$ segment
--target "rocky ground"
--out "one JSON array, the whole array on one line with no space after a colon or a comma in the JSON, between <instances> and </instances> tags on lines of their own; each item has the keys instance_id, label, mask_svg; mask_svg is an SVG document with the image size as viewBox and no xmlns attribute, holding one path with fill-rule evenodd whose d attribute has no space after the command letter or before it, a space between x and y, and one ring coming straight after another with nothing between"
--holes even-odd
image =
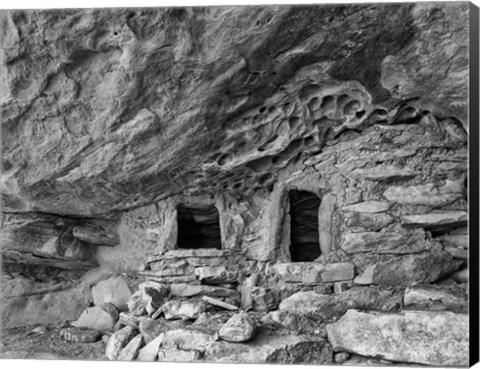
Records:
<instances>
[{"instance_id":1,"label":"rocky ground","mask_svg":"<svg viewBox=\"0 0 480 369\"><path fill-rule=\"evenodd\" d=\"M2 335L1 358L14 358L149 361L259 363L291 363L363 365L462 365L467 356L468 318L466 314L466 291L461 293L453 280L443 286L418 286L405 289L401 299L370 287L353 287L338 294L318 293L311 291L298 292L282 300L279 305L264 305L264 309L241 309L233 294L218 285L190 284L181 289L151 280L143 281L117 275L110 271L98 268L88 272L82 283L90 288L91 302L76 321L5 329ZM406 307L400 312L392 301ZM217 275L217 279L227 277L224 273Z\"/></svg>"}]
</instances>

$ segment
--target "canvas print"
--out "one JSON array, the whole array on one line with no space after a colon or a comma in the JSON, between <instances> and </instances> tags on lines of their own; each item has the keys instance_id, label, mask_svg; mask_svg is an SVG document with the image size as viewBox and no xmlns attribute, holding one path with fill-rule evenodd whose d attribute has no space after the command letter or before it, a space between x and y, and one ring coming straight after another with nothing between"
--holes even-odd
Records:
<instances>
[{"instance_id":1,"label":"canvas print","mask_svg":"<svg viewBox=\"0 0 480 369\"><path fill-rule=\"evenodd\" d=\"M469 106L469 17L474 5L467 2L394 3L11 10L0 10L1 145L1 358L186 362L430 366L469 366L468 172Z\"/></svg>"}]
</instances>

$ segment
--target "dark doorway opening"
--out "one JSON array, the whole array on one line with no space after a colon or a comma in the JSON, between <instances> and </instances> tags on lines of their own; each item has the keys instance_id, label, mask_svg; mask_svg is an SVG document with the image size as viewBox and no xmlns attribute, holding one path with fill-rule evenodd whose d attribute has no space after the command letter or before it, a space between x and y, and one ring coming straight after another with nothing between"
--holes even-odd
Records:
<instances>
[{"instance_id":1,"label":"dark doorway opening","mask_svg":"<svg viewBox=\"0 0 480 369\"><path fill-rule=\"evenodd\" d=\"M222 248L219 218L219 214L217 208L213 205L207 205L189 206L179 205L177 208L178 230L177 243L177 248L182 249L194 249L207 248L220 249Z\"/></svg>"},{"instance_id":2,"label":"dark doorway opening","mask_svg":"<svg viewBox=\"0 0 480 369\"><path fill-rule=\"evenodd\" d=\"M305 262L312 261L319 257L321 253L319 242L318 217L318 212L321 200L316 194L306 191L293 190L289 192L291 228L290 232L291 236L291 240L290 253L292 262Z\"/></svg>"}]
</instances>

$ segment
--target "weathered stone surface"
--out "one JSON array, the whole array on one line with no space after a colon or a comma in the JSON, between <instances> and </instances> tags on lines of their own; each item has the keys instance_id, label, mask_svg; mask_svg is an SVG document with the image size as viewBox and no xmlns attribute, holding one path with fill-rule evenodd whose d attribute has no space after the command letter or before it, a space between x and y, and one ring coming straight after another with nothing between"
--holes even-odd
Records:
<instances>
[{"instance_id":1,"label":"weathered stone surface","mask_svg":"<svg viewBox=\"0 0 480 369\"><path fill-rule=\"evenodd\" d=\"M268 311L276 309L278 303L275 295L272 290L262 287L253 287L251 291L252 304L252 308L257 311Z\"/></svg>"},{"instance_id":2,"label":"weathered stone surface","mask_svg":"<svg viewBox=\"0 0 480 369\"><path fill-rule=\"evenodd\" d=\"M350 355L349 353L345 352L339 352L334 355L334 362L338 364L342 364L346 362L349 359Z\"/></svg>"},{"instance_id":3,"label":"weathered stone surface","mask_svg":"<svg viewBox=\"0 0 480 369\"><path fill-rule=\"evenodd\" d=\"M190 328L171 330L166 332L162 345L162 349L169 350L169 349L192 350L204 351L215 339L213 333L207 332L205 330L198 327L188 327Z\"/></svg>"},{"instance_id":4,"label":"weathered stone surface","mask_svg":"<svg viewBox=\"0 0 480 369\"><path fill-rule=\"evenodd\" d=\"M213 296L218 296L227 297L236 295L236 291L229 289L217 286L200 285L196 285L183 283L174 283L170 285L170 291L173 296L184 297L190 297L202 295Z\"/></svg>"},{"instance_id":5,"label":"weathered stone surface","mask_svg":"<svg viewBox=\"0 0 480 369\"><path fill-rule=\"evenodd\" d=\"M117 360L122 361L130 361L134 360L137 356L141 347L142 347L143 343L143 335L139 334L136 336L123 348L118 357Z\"/></svg>"},{"instance_id":6,"label":"weathered stone surface","mask_svg":"<svg viewBox=\"0 0 480 369\"><path fill-rule=\"evenodd\" d=\"M429 248L429 243L425 238L425 233L421 231L417 232L413 232L406 235L395 232L372 232L344 233L341 247L344 251L351 254L369 252L392 254L405 254L422 252Z\"/></svg>"},{"instance_id":7,"label":"weathered stone surface","mask_svg":"<svg viewBox=\"0 0 480 369\"><path fill-rule=\"evenodd\" d=\"M304 314L300 312L292 310L293 311L285 310L284 311L278 310L269 313L262 318L262 324L272 324L279 326L288 330L295 334L313 334L320 337L325 337L326 335L324 325L314 320L309 318Z\"/></svg>"},{"instance_id":8,"label":"weathered stone surface","mask_svg":"<svg viewBox=\"0 0 480 369\"><path fill-rule=\"evenodd\" d=\"M463 211L434 211L434 212L423 214L406 215L402 216L402 222L405 226L410 227L421 227L444 226L460 226L466 224L468 220L467 212Z\"/></svg>"},{"instance_id":9,"label":"weathered stone surface","mask_svg":"<svg viewBox=\"0 0 480 369\"><path fill-rule=\"evenodd\" d=\"M410 287L405 290L404 299L404 305L408 307L420 310L420 309L435 310L449 310L457 312L467 312L467 301L466 296L460 296L463 294L457 289L427 285L425 286Z\"/></svg>"},{"instance_id":10,"label":"weathered stone surface","mask_svg":"<svg viewBox=\"0 0 480 369\"><path fill-rule=\"evenodd\" d=\"M331 282L352 280L355 275L355 268L353 264L345 262L341 263L329 263L325 266L325 270L322 274L322 282Z\"/></svg>"},{"instance_id":11,"label":"weathered stone surface","mask_svg":"<svg viewBox=\"0 0 480 369\"><path fill-rule=\"evenodd\" d=\"M77 327L82 327L97 330L101 332L114 331L114 326L118 319L118 314L116 319L108 312L98 306L94 306L86 309L79 318L78 320L72 323L72 326Z\"/></svg>"},{"instance_id":12,"label":"weathered stone surface","mask_svg":"<svg viewBox=\"0 0 480 369\"><path fill-rule=\"evenodd\" d=\"M147 344L153 341L162 334L165 330L165 323L160 320L156 320L148 318L143 318L139 320L138 328L140 332L143 336L145 341Z\"/></svg>"},{"instance_id":13,"label":"weathered stone surface","mask_svg":"<svg viewBox=\"0 0 480 369\"><path fill-rule=\"evenodd\" d=\"M84 241L91 244L98 245L106 245L113 246L119 243L118 236L114 233L104 229L90 225L85 225L81 226L77 226L73 227L72 232L73 236L80 240Z\"/></svg>"},{"instance_id":14,"label":"weathered stone surface","mask_svg":"<svg viewBox=\"0 0 480 369\"><path fill-rule=\"evenodd\" d=\"M256 364L267 363L290 364L326 364L331 363L333 354L331 347L324 339L294 335L287 335L276 332L272 332L260 331L253 341L246 343L232 343L224 341L213 342L207 348L205 354L205 360L228 363L245 363Z\"/></svg>"},{"instance_id":15,"label":"weathered stone surface","mask_svg":"<svg viewBox=\"0 0 480 369\"><path fill-rule=\"evenodd\" d=\"M469 245L469 238L468 234L451 234L447 235L443 235L436 237L433 238L434 241L438 241L442 243L444 247L452 247L459 248L468 249Z\"/></svg>"},{"instance_id":16,"label":"weathered stone surface","mask_svg":"<svg viewBox=\"0 0 480 369\"><path fill-rule=\"evenodd\" d=\"M163 341L164 335L163 333L157 337L153 340L147 344L141 349L140 350L137 356L137 360L139 361L146 362L153 362L157 360L159 349Z\"/></svg>"},{"instance_id":17,"label":"weathered stone surface","mask_svg":"<svg viewBox=\"0 0 480 369\"><path fill-rule=\"evenodd\" d=\"M242 312L231 317L219 331L219 336L224 340L230 342L245 342L249 340L254 336L256 328L256 323L253 318L246 313Z\"/></svg>"},{"instance_id":18,"label":"weathered stone surface","mask_svg":"<svg viewBox=\"0 0 480 369\"><path fill-rule=\"evenodd\" d=\"M147 304L143 298L143 294L142 291L138 291L131 295L127 302L128 311L133 315L136 316L142 316L142 315L146 314L146 306Z\"/></svg>"},{"instance_id":19,"label":"weathered stone surface","mask_svg":"<svg viewBox=\"0 0 480 369\"><path fill-rule=\"evenodd\" d=\"M382 195L389 201L405 205L424 205L438 207L447 205L463 197L465 192L463 184L463 180L454 181L446 180L446 182L442 187L437 187L433 184L420 185L403 187L399 186L393 186L388 188Z\"/></svg>"},{"instance_id":20,"label":"weathered stone surface","mask_svg":"<svg viewBox=\"0 0 480 369\"><path fill-rule=\"evenodd\" d=\"M59 333L62 338L68 341L82 343L89 343L98 341L102 335L100 331L94 329L84 328L76 328L70 327L68 328L62 328Z\"/></svg>"},{"instance_id":21,"label":"weathered stone surface","mask_svg":"<svg viewBox=\"0 0 480 369\"><path fill-rule=\"evenodd\" d=\"M396 166L390 165L381 165L370 168L361 168L353 170L349 175L354 178L361 179L365 179L377 181L381 181L393 179L406 179L411 178L415 176L415 171L409 168L401 168Z\"/></svg>"},{"instance_id":22,"label":"weathered stone surface","mask_svg":"<svg viewBox=\"0 0 480 369\"><path fill-rule=\"evenodd\" d=\"M134 328L138 328L139 327L140 319L142 318L137 317L125 312L121 312L119 315L119 323L122 325L129 326Z\"/></svg>"},{"instance_id":23,"label":"weathered stone surface","mask_svg":"<svg viewBox=\"0 0 480 369\"><path fill-rule=\"evenodd\" d=\"M130 327L126 327L112 334L108 340L106 347L106 355L109 360L117 360L120 353L125 346L130 342L133 337L135 337L138 332L136 329Z\"/></svg>"},{"instance_id":24,"label":"weathered stone surface","mask_svg":"<svg viewBox=\"0 0 480 369\"><path fill-rule=\"evenodd\" d=\"M200 302L184 301L176 300L172 300L165 303L161 308L167 320L177 319L188 320L192 320L198 318L201 313L205 310L205 305Z\"/></svg>"},{"instance_id":25,"label":"weathered stone surface","mask_svg":"<svg viewBox=\"0 0 480 369\"><path fill-rule=\"evenodd\" d=\"M432 111L439 116L454 116L466 122L467 110L468 47L467 4L423 4L353 5L345 9L336 5L300 7L206 8L200 15L192 9L149 9L136 12L126 29L122 20L131 13L128 9L16 12L3 14L1 75L3 81L2 120L6 125L2 137L6 173L3 192L7 211L26 211L89 216L124 210L184 191L202 192L234 182L222 169L239 170L247 164L259 171L273 167L269 159L283 151L292 156L308 150L315 141L295 142L299 137L308 137L303 119L284 130L278 130L278 125L308 108L313 122L325 117L340 122L338 131L357 127L374 111L373 100L382 106L420 96L433 105ZM259 126L266 121L276 128L247 141L243 134ZM199 22L205 25L197 33L183 33L183 26ZM394 117L399 123L417 117L417 112L406 111L407 115L399 113ZM238 191L253 188L257 180L249 179ZM299 108L283 109L285 103L299 100ZM161 68L151 68L160 51L162 55ZM229 157L227 149L238 146L239 153ZM347 100L337 105L336 97L347 93ZM333 97L333 103L321 105L324 96ZM185 83L179 86L172 81L183 75ZM105 30L104 34L93 37L100 24ZM108 79L102 79L106 68L113 70ZM349 38L352 28L359 36L358 40ZM257 71L271 71L257 76L251 68ZM154 96L165 96L161 103ZM299 46L304 57L298 58ZM202 109L213 104L215 109ZM45 50L45 42L53 46ZM281 94L276 86L283 86Z\"/></svg>"},{"instance_id":26,"label":"weathered stone surface","mask_svg":"<svg viewBox=\"0 0 480 369\"><path fill-rule=\"evenodd\" d=\"M456 271L462 263L462 261L454 260L446 252L432 252L424 254L403 256L399 259L393 259L387 262L377 264L374 269L372 279L374 284L383 285L411 285L423 283L429 283L434 282Z\"/></svg>"},{"instance_id":27,"label":"weathered stone surface","mask_svg":"<svg viewBox=\"0 0 480 369\"><path fill-rule=\"evenodd\" d=\"M99 267L91 269L85 274L85 275L83 279L84 283L85 283L89 286L91 286L95 285L101 281L111 278L114 273L113 271L107 268Z\"/></svg>"},{"instance_id":28,"label":"weathered stone surface","mask_svg":"<svg viewBox=\"0 0 480 369\"><path fill-rule=\"evenodd\" d=\"M367 230L378 231L394 222L394 218L390 215L385 213L372 213L374 214L366 213L350 213L345 215L345 224L350 227L361 227Z\"/></svg>"},{"instance_id":29,"label":"weathered stone surface","mask_svg":"<svg viewBox=\"0 0 480 369\"><path fill-rule=\"evenodd\" d=\"M87 299L83 292L80 288L72 288L53 292L39 293L24 296L6 297L2 293L2 327L7 328L31 325L36 324L44 324L55 323L66 320L71 321L79 318L82 312L87 306Z\"/></svg>"},{"instance_id":30,"label":"weathered stone surface","mask_svg":"<svg viewBox=\"0 0 480 369\"><path fill-rule=\"evenodd\" d=\"M309 284L314 284L322 282L322 278L321 273L325 270L325 266L319 263L305 262L297 262L293 263L281 263L273 265L273 269L280 278L286 282L293 282Z\"/></svg>"},{"instance_id":31,"label":"weathered stone surface","mask_svg":"<svg viewBox=\"0 0 480 369\"><path fill-rule=\"evenodd\" d=\"M150 316L159 309L163 305L165 298L169 293L169 288L164 284L152 281L148 281L139 285L139 289L142 295L142 298L146 305L145 309Z\"/></svg>"},{"instance_id":32,"label":"weathered stone surface","mask_svg":"<svg viewBox=\"0 0 480 369\"><path fill-rule=\"evenodd\" d=\"M202 283L211 284L219 284L236 282L238 277L238 269L230 267L221 266L219 267L199 267L195 268L195 274Z\"/></svg>"},{"instance_id":33,"label":"weathered stone surface","mask_svg":"<svg viewBox=\"0 0 480 369\"><path fill-rule=\"evenodd\" d=\"M440 366L468 366L469 338L469 322L468 315L449 312L405 311L395 314L364 312L349 310L340 320L335 323L327 325L328 339L334 350L347 351L366 356L380 356L389 360Z\"/></svg>"},{"instance_id":34,"label":"weathered stone surface","mask_svg":"<svg viewBox=\"0 0 480 369\"><path fill-rule=\"evenodd\" d=\"M131 295L132 295L132 291L126 280L120 276L118 277L114 277L100 282L92 288L92 294L94 301L95 305L99 306L105 303L111 303L115 305L120 311L125 311L128 309L127 302Z\"/></svg>"},{"instance_id":35,"label":"weathered stone surface","mask_svg":"<svg viewBox=\"0 0 480 369\"><path fill-rule=\"evenodd\" d=\"M330 282L346 280L351 280L354 276L354 268L353 264L347 263L333 263L325 265L319 263L307 262L296 262L294 263L281 263L273 265L273 269L280 278L286 282L292 282L310 284L316 284L324 282Z\"/></svg>"}]
</instances>

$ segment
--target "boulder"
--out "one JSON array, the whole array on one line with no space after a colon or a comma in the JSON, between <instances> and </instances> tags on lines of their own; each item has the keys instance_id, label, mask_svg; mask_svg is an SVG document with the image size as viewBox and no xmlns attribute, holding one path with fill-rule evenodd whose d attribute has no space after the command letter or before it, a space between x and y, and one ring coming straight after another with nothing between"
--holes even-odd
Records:
<instances>
[{"instance_id":1,"label":"boulder","mask_svg":"<svg viewBox=\"0 0 480 369\"><path fill-rule=\"evenodd\" d=\"M230 342L245 342L253 338L256 328L256 323L253 318L246 313L242 312L231 317L219 331L219 336L224 340Z\"/></svg>"},{"instance_id":2,"label":"boulder","mask_svg":"<svg viewBox=\"0 0 480 369\"><path fill-rule=\"evenodd\" d=\"M118 313L116 321L111 314L103 309L99 306L94 306L86 309L81 315L78 320L72 323L72 326L76 327L80 327L87 328L104 332L113 331L116 323L118 319Z\"/></svg>"},{"instance_id":3,"label":"boulder","mask_svg":"<svg viewBox=\"0 0 480 369\"><path fill-rule=\"evenodd\" d=\"M334 350L345 351L365 356L382 357L388 360L437 366L468 366L469 350L469 320L468 315L449 312L411 311L406 310L396 314L372 312L362 312L355 310L348 310L346 314L337 322L327 325L328 339Z\"/></svg>"},{"instance_id":4,"label":"boulder","mask_svg":"<svg viewBox=\"0 0 480 369\"><path fill-rule=\"evenodd\" d=\"M202 312L205 311L205 307L204 303L199 302L187 301L176 300L172 300L165 303L161 308L167 320L177 319L188 320L193 320L199 317Z\"/></svg>"},{"instance_id":5,"label":"boulder","mask_svg":"<svg viewBox=\"0 0 480 369\"><path fill-rule=\"evenodd\" d=\"M95 305L99 306L105 303L111 303L115 305L120 311L126 311L128 308L127 303L129 299L132 294L132 291L126 280L123 277L120 276L116 277L112 277L106 280L100 282L92 288L92 294Z\"/></svg>"},{"instance_id":6,"label":"boulder","mask_svg":"<svg viewBox=\"0 0 480 369\"><path fill-rule=\"evenodd\" d=\"M159 349L163 341L164 335L163 333L148 343L138 352L137 359L138 361L147 362L153 362L157 360Z\"/></svg>"},{"instance_id":7,"label":"boulder","mask_svg":"<svg viewBox=\"0 0 480 369\"><path fill-rule=\"evenodd\" d=\"M68 341L80 343L89 343L98 341L103 334L99 331L94 329L84 328L69 327L65 328L62 328L59 333L62 338Z\"/></svg>"},{"instance_id":8,"label":"boulder","mask_svg":"<svg viewBox=\"0 0 480 369\"><path fill-rule=\"evenodd\" d=\"M333 355L331 345L322 338L293 335L285 335L285 333L277 331L264 331L260 330L253 340L246 343L233 343L225 341L217 341L212 343L206 348L204 360L225 363L232 363L239 364L243 363L256 364L270 363L285 364L328 364L332 362Z\"/></svg>"},{"instance_id":9,"label":"boulder","mask_svg":"<svg viewBox=\"0 0 480 369\"><path fill-rule=\"evenodd\" d=\"M106 346L106 355L109 360L117 360L123 348L137 335L138 331L131 327L126 327L112 334L108 340Z\"/></svg>"},{"instance_id":10,"label":"boulder","mask_svg":"<svg viewBox=\"0 0 480 369\"><path fill-rule=\"evenodd\" d=\"M134 360L137 356L139 352L140 349L144 343L142 334L139 334L133 338L122 350L119 355L117 360L122 361L130 361Z\"/></svg>"}]
</instances>

